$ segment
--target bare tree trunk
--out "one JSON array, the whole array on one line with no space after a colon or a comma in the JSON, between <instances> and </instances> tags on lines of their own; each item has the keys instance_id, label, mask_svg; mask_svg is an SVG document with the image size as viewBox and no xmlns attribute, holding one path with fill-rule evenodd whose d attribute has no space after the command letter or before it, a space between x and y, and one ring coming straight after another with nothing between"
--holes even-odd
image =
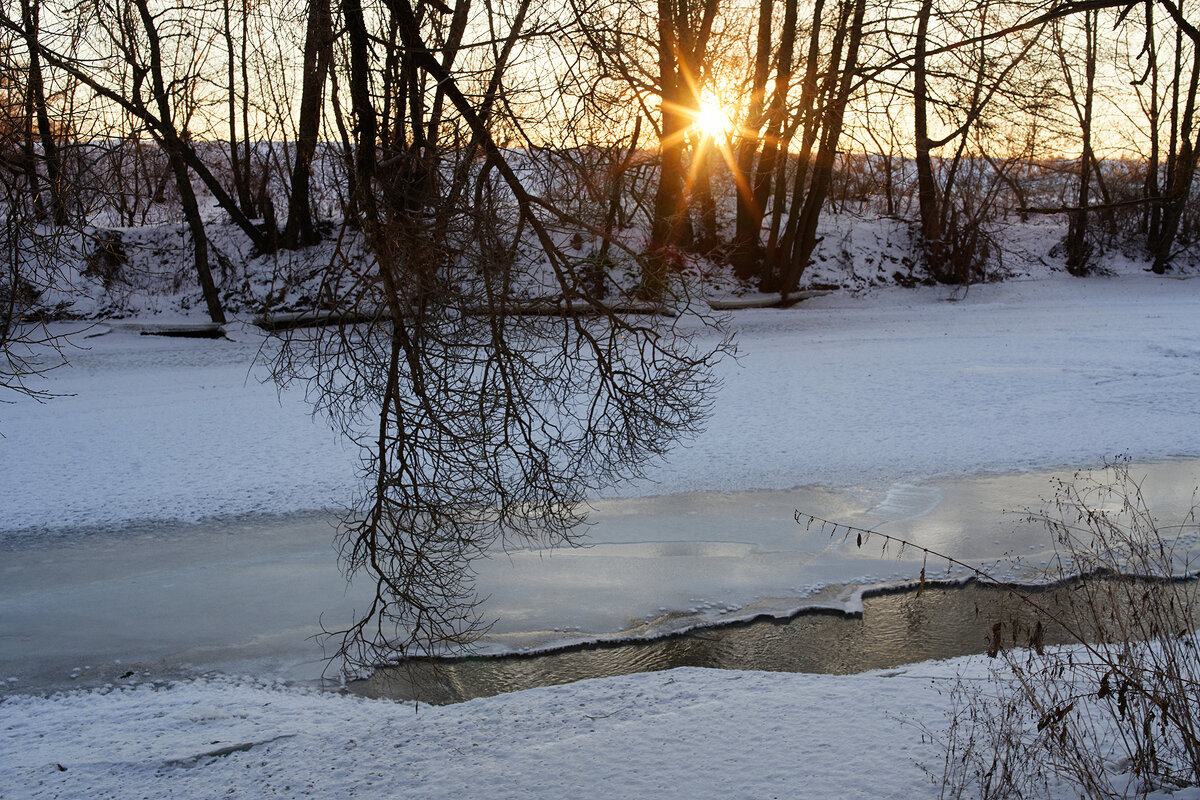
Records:
<instances>
[{"instance_id":1,"label":"bare tree trunk","mask_svg":"<svg viewBox=\"0 0 1200 800\"><path fill-rule=\"evenodd\" d=\"M164 143L176 181L184 214L193 242L194 264L211 322L223 324L226 319L212 274L208 256L208 242L197 199L190 182L190 173L182 158L171 145Z\"/></svg>"},{"instance_id":2,"label":"bare tree trunk","mask_svg":"<svg viewBox=\"0 0 1200 800\"><path fill-rule=\"evenodd\" d=\"M325 79L330 67L333 26L328 0L310 0L305 45L301 100L299 115L298 137L291 181L288 214L283 236L283 246L293 249L317 243L319 238L312 222L310 191L312 163L319 142Z\"/></svg>"},{"instance_id":3,"label":"bare tree trunk","mask_svg":"<svg viewBox=\"0 0 1200 800\"><path fill-rule=\"evenodd\" d=\"M1159 180L1160 154L1160 132L1161 112L1158 95L1159 87L1159 72L1157 43L1154 30L1153 3L1147 3L1146 8L1146 38L1145 45L1148 61L1150 85L1150 103L1147 115L1149 126L1150 149L1146 169L1144 196L1148 203L1143 220L1143 235L1146 242L1150 243L1157 232L1160 223L1161 207L1156 200L1160 193Z\"/></svg>"},{"instance_id":4,"label":"bare tree trunk","mask_svg":"<svg viewBox=\"0 0 1200 800\"><path fill-rule=\"evenodd\" d=\"M388 26L387 38L384 47L385 56L380 78L380 94L382 98L379 139L381 148L385 151L390 149L403 147L404 125L404 111L407 102L405 92L407 80L408 59L405 58L403 67L400 62L404 56L403 49L398 46L398 20L393 16Z\"/></svg>"},{"instance_id":5,"label":"bare tree trunk","mask_svg":"<svg viewBox=\"0 0 1200 800\"><path fill-rule=\"evenodd\" d=\"M344 214L348 224L356 224L359 217L357 182L355 164L355 151L345 113L342 108L337 73L331 59L329 72L330 88L330 104L334 113L334 119L340 141L344 168L346 172L346 190Z\"/></svg>"},{"instance_id":6,"label":"bare tree trunk","mask_svg":"<svg viewBox=\"0 0 1200 800\"><path fill-rule=\"evenodd\" d=\"M659 28L658 59L661 100L661 121L658 187L655 196L648 254L640 292L645 299L658 301L663 298L672 262L671 249L677 245L680 238L684 176L682 161L683 136L686 123L679 111L682 98L675 62L677 47L674 26L674 9L670 0L658 0Z\"/></svg>"},{"instance_id":7,"label":"bare tree trunk","mask_svg":"<svg viewBox=\"0 0 1200 800\"><path fill-rule=\"evenodd\" d=\"M369 36L366 27L361 0L344 0L343 9L350 50L350 92L352 107L356 122L355 165L356 197L360 211L368 221L377 222L378 212L374 194L374 178L376 169L378 128L377 116L370 94Z\"/></svg>"},{"instance_id":8,"label":"bare tree trunk","mask_svg":"<svg viewBox=\"0 0 1200 800\"><path fill-rule=\"evenodd\" d=\"M762 216L754 206L753 173L755 155L762 143L759 133L764 123L764 100L769 71L772 45L771 26L774 0L759 0L755 60L750 97L744 122L740 127L734 177L737 190L736 207L736 225L733 246L733 264L738 277L747 278L754 274L760 255L758 251ZM787 0L794 5L795 0Z\"/></svg>"},{"instance_id":9,"label":"bare tree trunk","mask_svg":"<svg viewBox=\"0 0 1200 800\"><path fill-rule=\"evenodd\" d=\"M22 129L22 164L28 191L28 196L33 208L33 212L40 221L48 215L42 192L42 182L38 169L38 159L34 139L36 122L35 101L33 91L26 91L23 106Z\"/></svg>"},{"instance_id":10,"label":"bare tree trunk","mask_svg":"<svg viewBox=\"0 0 1200 800\"><path fill-rule=\"evenodd\" d=\"M1156 248L1152 268L1156 274L1165 274L1171 260L1172 251L1186 205L1188 201L1197 161L1197 152L1193 141L1198 83L1200 79L1200 47L1195 47L1187 96L1178 132L1179 150L1169 173L1166 202L1164 207L1162 229Z\"/></svg>"},{"instance_id":11,"label":"bare tree trunk","mask_svg":"<svg viewBox=\"0 0 1200 800\"><path fill-rule=\"evenodd\" d=\"M693 159L700 159L701 163L693 165L693 188L700 210L700 219L699 232L693 248L699 253L709 253L719 245L718 231L717 208L711 185L711 173L712 169L711 148L712 137L706 135L693 155Z\"/></svg>"},{"instance_id":12,"label":"bare tree trunk","mask_svg":"<svg viewBox=\"0 0 1200 800\"><path fill-rule=\"evenodd\" d=\"M229 156L235 191L242 209L249 216L255 216L254 206L249 189L249 162L244 163L239 152L239 143L237 133L238 122L237 105L237 66L232 25L231 0L222 0L223 22L222 34L226 45L227 69L227 103L229 138ZM248 139L249 131L244 127L243 134ZM243 103L248 102L248 97L243 93Z\"/></svg>"},{"instance_id":13,"label":"bare tree trunk","mask_svg":"<svg viewBox=\"0 0 1200 800\"><path fill-rule=\"evenodd\" d=\"M254 174L251 141L251 131L249 119L250 92L249 79L249 63L248 59L250 0L242 0L240 56L242 91L242 111L243 151L241 162L247 195L243 209L247 217L253 217L258 210L251 190ZM262 194L266 192L267 177L264 173ZM277 235L271 230L271 239L273 244L277 244ZM267 223L274 224L273 213Z\"/></svg>"},{"instance_id":14,"label":"bare tree trunk","mask_svg":"<svg viewBox=\"0 0 1200 800\"><path fill-rule=\"evenodd\" d=\"M1067 269L1070 274L1080 277L1088 274L1091 249L1088 242L1090 187L1094 161L1092 146L1092 116L1097 54L1098 14L1088 10L1084 15L1085 51L1085 80L1083 91L1082 105L1078 102L1065 54L1059 50L1066 81L1071 93L1081 128L1082 149L1076 209L1069 214L1068 234L1066 239Z\"/></svg>"},{"instance_id":15,"label":"bare tree trunk","mask_svg":"<svg viewBox=\"0 0 1200 800\"><path fill-rule=\"evenodd\" d=\"M471 6L471 0L459 0L456 4L451 22L449 35L444 50L443 66L447 71L452 68L457 57L468 22L468 16ZM427 140L435 143L440 141L440 133L446 101L445 88L439 85L432 103L426 136ZM522 18L526 12L522 11Z\"/></svg>"},{"instance_id":16,"label":"bare tree trunk","mask_svg":"<svg viewBox=\"0 0 1200 800\"><path fill-rule=\"evenodd\" d=\"M947 258L943 237L940 196L933 170L931 151L933 143L929 135L927 68L926 56L929 22L932 10L932 0L922 0L918 14L913 63L914 94L913 109L914 113L915 165L917 171L921 242L926 264L935 278L941 280L947 269Z\"/></svg>"},{"instance_id":17,"label":"bare tree trunk","mask_svg":"<svg viewBox=\"0 0 1200 800\"><path fill-rule=\"evenodd\" d=\"M1169 116L1169 136L1167 150L1164 199L1155 204L1156 215L1151 218L1158 223L1152 226L1147 243L1147 248L1151 256L1156 258L1163 240L1168 201L1166 197L1176 180L1176 174L1179 164L1179 130L1181 85L1183 65L1182 60L1182 32L1177 29L1175 39L1174 61L1171 85L1171 104Z\"/></svg>"},{"instance_id":18,"label":"bare tree trunk","mask_svg":"<svg viewBox=\"0 0 1200 800\"><path fill-rule=\"evenodd\" d=\"M55 224L60 226L67 225L69 212L60 153L49 118L38 44L39 16L39 0L22 0L22 13L26 41L29 52L29 82L28 91L37 123L39 139L42 149L42 159L46 165L47 179L49 185L51 214Z\"/></svg>"}]
</instances>

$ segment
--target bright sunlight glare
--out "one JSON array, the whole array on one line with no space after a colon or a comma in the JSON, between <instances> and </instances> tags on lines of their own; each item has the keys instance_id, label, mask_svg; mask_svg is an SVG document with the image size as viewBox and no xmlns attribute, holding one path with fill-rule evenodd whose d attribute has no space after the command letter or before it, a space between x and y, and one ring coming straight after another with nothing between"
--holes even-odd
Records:
<instances>
[{"instance_id":1,"label":"bright sunlight glare","mask_svg":"<svg viewBox=\"0 0 1200 800\"><path fill-rule=\"evenodd\" d=\"M702 100L698 111L695 116L694 124L702 133L715 138L720 138L732 129L732 123L725 111L719 104L706 100Z\"/></svg>"}]
</instances>

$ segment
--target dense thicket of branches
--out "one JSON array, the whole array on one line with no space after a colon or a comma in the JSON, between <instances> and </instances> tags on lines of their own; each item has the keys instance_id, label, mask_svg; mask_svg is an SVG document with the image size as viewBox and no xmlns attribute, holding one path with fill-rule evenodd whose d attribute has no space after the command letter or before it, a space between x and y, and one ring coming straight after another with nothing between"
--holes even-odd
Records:
<instances>
[{"instance_id":1,"label":"dense thicket of branches","mask_svg":"<svg viewBox=\"0 0 1200 800\"><path fill-rule=\"evenodd\" d=\"M362 446L365 493L345 519L344 562L348 572L370 576L376 587L374 603L342 637L342 655L353 663L374 663L394 652L435 652L478 632L469 564L499 541L559 543L573 539L588 494L638 471L701 421L707 402L707 369L721 348L693 348L690 334L663 317L617 315L599 301L593 280L584 280L587 261L559 244L566 212L530 194L521 175L544 166L536 155L503 151L494 138L498 129L518 133L531 123L503 106L506 71L519 52L545 34L524 0L510 14L486 13L491 48L468 50L465 16L448 21L395 0L377 30L353 3L344 6L351 115L355 224L361 229L366 255L336 262L325 276L337 310L366 322L290 336L276 371L283 382L307 381L318 403ZM552 314L530 306L518 288L544 279L560 304ZM390 35L383 70L369 69L369 43Z\"/></svg>"},{"instance_id":2,"label":"dense thicket of branches","mask_svg":"<svg viewBox=\"0 0 1200 800\"><path fill-rule=\"evenodd\" d=\"M259 255L311 249L323 258L315 304L346 322L285 341L278 379L308 383L314 399L363 449L364 494L345 519L345 568L376 581L376 601L346 633L343 652L356 662L462 640L477 631L468 563L499 540L570 540L588 493L632 473L698 424L705 406L708 366L724 345L698 350L671 314L688 306L687 268L699 258L729 265L739 277L785 297L801 288L831 202L907 219L922 260L911 278L963 284L988 276L992 228L1007 215L1053 214L1063 219L1062 263L1083 276L1104 247L1140 248L1154 270L1167 271L1191 243L1199 219L1193 198L1200 33L1174 0L989 0L965 6L921 0L595 0L261 0L131 0L121 3L7 0L0 4L0 237L7 258L0 282L0 379L11 385L25 368L20 343L37 346L28 311L58 278L44 254L64 240L119 258L110 228L172 222L186 225L195 279L212 320L224 320L225 262L215 271L209 229L220 222ZM718 105L733 123L723 132L701 124Z\"/></svg>"},{"instance_id":3,"label":"dense thicket of branches","mask_svg":"<svg viewBox=\"0 0 1200 800\"><path fill-rule=\"evenodd\" d=\"M558 4L414 2L404 16L387 1L272 0L268 2L137 0L123 4L14 0L2 8L9 117L16 132L12 174L20 174L37 219L55 224L136 225L167 213L185 222L194 248L194 274L214 320L224 315L205 240L213 201L260 252L310 247L331 230L319 220L354 219L361 212L359 184L372 181L369 152L394 146L406 114L416 109L429 120L460 116L414 61L403 17L434 41L429 54L460 82L465 103L481 108L500 145L553 149L568 166L539 165L574 189L577 229L595 236L634 226L645 234L624 239L636 252L642 297L661 300L671 277L692 253L731 263L740 276L785 295L799 287L817 240L817 224L832 197L867 189L885 213L911 217L927 275L944 283L977 280L987 272L989 226L1007 211L1058 214L1063 222L1063 263L1076 275L1088 272L1092 254L1112 245L1140 246L1155 269L1163 272L1190 242L1195 221L1189 208L1196 157L1197 30L1173 0L991 0L965 8L916 0L668 0L656 4L565 0ZM696 127L706 103L721 103L735 125L722 135ZM1057 198L1036 190L1034 177L1073 174L1074 187ZM374 121L360 111L363 98L377 108Z\"/></svg>"}]
</instances>

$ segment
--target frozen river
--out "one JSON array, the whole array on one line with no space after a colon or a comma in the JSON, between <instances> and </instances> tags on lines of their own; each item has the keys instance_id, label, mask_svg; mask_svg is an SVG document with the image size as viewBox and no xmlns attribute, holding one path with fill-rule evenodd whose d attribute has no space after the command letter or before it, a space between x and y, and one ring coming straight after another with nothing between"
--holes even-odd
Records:
<instances>
[{"instance_id":1,"label":"frozen river","mask_svg":"<svg viewBox=\"0 0 1200 800\"><path fill-rule=\"evenodd\" d=\"M584 549L500 553L481 566L478 587L496 624L484 648L502 650L613 636L644 636L761 613L784 614L812 604L851 608L861 586L912 580L921 567L795 524L794 510L900 535L975 562L1020 557L1015 572L1032 576L1049 556L1042 531L1019 523L1020 511L1053 494L1048 480L1123 452L1133 457L1157 511L1167 519L1189 507L1200 472L1200 281L1133 277L1082 282L1056 279L974 287L965 297L937 289L815 299L793 309L738 312L739 360L721 365L724 382L708 431L651 471L652 479L598 501ZM50 373L42 387L60 396L44 405L24 400L0 408L0 677L14 689L113 680L136 668L166 673L213 669L247 670L306 680L321 674L321 652L309 636L348 622L364 587L348 587L338 569L329 512L354 492L356 458L294 392L280 398L253 364L263 341L248 329L235 329L230 342L157 339L102 325L77 338L70 366Z\"/></svg>"}]
</instances>

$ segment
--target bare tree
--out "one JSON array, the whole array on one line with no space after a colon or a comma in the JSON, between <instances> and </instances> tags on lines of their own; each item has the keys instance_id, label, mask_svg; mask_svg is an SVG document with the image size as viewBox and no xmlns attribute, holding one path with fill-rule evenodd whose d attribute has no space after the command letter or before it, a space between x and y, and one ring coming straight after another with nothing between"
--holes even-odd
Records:
<instances>
[{"instance_id":1,"label":"bare tree","mask_svg":"<svg viewBox=\"0 0 1200 800\"><path fill-rule=\"evenodd\" d=\"M963 185L964 174L979 163L982 153L972 149L973 137L988 111L1011 96L1011 80L1027 62L1046 22L1013 27L1003 25L1006 15L1016 9L989 2L937 19L932 0L921 0L917 13L912 66L915 157L918 191L920 245L928 273L940 283L968 283L984 275L988 257L987 239L981 229L996 195L986 192L982 198L972 198ZM951 46L939 46L936 58L930 47L933 23L940 35L959 38ZM935 139L932 132L936 111L948 132ZM934 153L944 148L950 151L935 164ZM1010 31L1022 36L999 36ZM1037 96L1027 98L1036 104Z\"/></svg>"},{"instance_id":2,"label":"bare tree","mask_svg":"<svg viewBox=\"0 0 1200 800\"><path fill-rule=\"evenodd\" d=\"M303 78L299 112L298 137L292 172L287 223L283 235L283 242L286 247L295 248L316 243L317 237L312 219L310 192L310 184L313 160L319 143L325 83L330 68L334 33L332 16L328 0L309 0L304 48Z\"/></svg>"},{"instance_id":3,"label":"bare tree","mask_svg":"<svg viewBox=\"0 0 1200 800\"><path fill-rule=\"evenodd\" d=\"M45 164L51 215L55 224L62 226L68 223L68 200L61 158L50 118L42 68L37 45L40 13L40 0L22 0L21 9L27 53L28 69L27 106L31 109L30 119L36 119L38 139L41 149L41 159ZM35 196L39 196L35 187Z\"/></svg>"},{"instance_id":4,"label":"bare tree","mask_svg":"<svg viewBox=\"0 0 1200 800\"><path fill-rule=\"evenodd\" d=\"M166 154L175 178L185 219L192 237L195 269L212 322L224 323L226 319L209 264L208 238L186 160L186 145L175 120L177 114L168 85L167 67L164 63L159 25L146 0L133 0L137 16L129 15L115 31L123 51L134 73L134 94L140 104L153 105L162 124L153 131ZM148 78L148 97L144 101L140 95Z\"/></svg>"},{"instance_id":5,"label":"bare tree","mask_svg":"<svg viewBox=\"0 0 1200 800\"><path fill-rule=\"evenodd\" d=\"M250 148L251 133L248 120L249 100L249 83L247 50L249 35L249 0L242 0L240 36L234 31L232 0L221 0L222 22L220 33L226 44L227 76L226 92L229 156L233 184L242 210L250 217L257 216L257 206L253 199ZM241 111L244 152L239 151L238 128L238 83L239 62L242 82L242 100Z\"/></svg>"},{"instance_id":6,"label":"bare tree","mask_svg":"<svg viewBox=\"0 0 1200 800\"><path fill-rule=\"evenodd\" d=\"M1158 275L1166 272L1172 260L1183 216L1190 197L1198 158L1196 122L1197 98L1200 91L1200 30L1188 20L1181 7L1170 0L1159 0L1176 27L1174 75L1170 116L1170 140L1161 213L1157 229L1152 229L1150 247L1153 259L1152 268ZM1186 56L1183 44L1185 38L1190 41L1192 52L1191 65L1186 65Z\"/></svg>"},{"instance_id":7,"label":"bare tree","mask_svg":"<svg viewBox=\"0 0 1200 800\"><path fill-rule=\"evenodd\" d=\"M206 50L195 39L200 27L178 18L186 9L176 4L161 11L147 2L135 1L116 10L102 5L73 7L65 25L75 29L91 26L87 53L80 53L68 37L42 35L36 42L43 69L52 68L77 83L80 91L90 91L108 114L120 111L137 121L160 145L169 158L175 158L203 183L221 208L262 253L273 250L270 239L248 218L228 189L201 156L185 125L198 95L199 75L187 71L196 59L175 59L190 46L193 56ZM168 38L172 44L171 59L164 59L160 27L167 10L176 12ZM24 37L26 29L20 20L0 7L0 28ZM181 102L178 114L174 102Z\"/></svg>"},{"instance_id":8,"label":"bare tree","mask_svg":"<svg viewBox=\"0 0 1200 800\"><path fill-rule=\"evenodd\" d=\"M1088 11L1082 14L1082 32L1084 36L1084 51L1082 55L1084 71L1083 85L1078 87L1067 55L1061 26L1055 25L1054 36L1065 85L1080 128L1081 148L1077 199L1076 206L1069 215L1069 228L1065 244L1068 271L1073 275L1084 276L1090 271L1089 261L1091 252L1088 236L1090 191L1094 174L1099 175L1096 167L1092 133L1097 61L1099 11Z\"/></svg>"},{"instance_id":9,"label":"bare tree","mask_svg":"<svg viewBox=\"0 0 1200 800\"><path fill-rule=\"evenodd\" d=\"M854 80L858 67L866 5L864 0L844 0L837 4L837 12L828 67L818 83L815 71L810 69L811 78L806 78L804 91L806 112L799 123L804 128L802 149L792 180L791 199L786 228L781 236L779 249L769 255L777 265L775 276L764 275L765 288L775 288L785 298L797 289L801 275L808 265L816 245L818 220L829 193L846 111L854 86ZM815 34L810 43L810 54L816 42Z\"/></svg>"},{"instance_id":10,"label":"bare tree","mask_svg":"<svg viewBox=\"0 0 1200 800\"><path fill-rule=\"evenodd\" d=\"M651 226L649 251L643 293L648 299L661 301L678 247L690 243L692 232L687 212L686 178L684 160L687 135L699 110L703 64L718 6L717 0L658 0L658 89L661 119L659 180Z\"/></svg>"},{"instance_id":11,"label":"bare tree","mask_svg":"<svg viewBox=\"0 0 1200 800\"><path fill-rule=\"evenodd\" d=\"M722 346L703 347L667 316L626 317L613 313L584 287L583 260L561 245L555 230L573 217L530 191L521 175L541 174L537 151L506 151L495 140L497 131L521 131L521 88L509 84L516 57L548 37L530 18L528 0L503 13L492 5L472 10L474 23L462 30L495 32L494 48L464 41L459 64L452 25L438 24L467 7L389 0L386 17L371 21L353 0L341 6L347 41L349 95L353 117L357 220L370 256L332 264L325 283L340 309L369 323L290 334L277 372L281 382L307 382L319 404L363 449L363 493L345 516L343 557L346 571L375 582L374 600L339 638L340 653L353 665L371 665L406 653L439 652L480 632L470 563L499 542L568 542L576 537L589 493L633 473L700 423L706 406L707 368ZM392 25L405 95L391 100L385 146L381 110L367 40L385 41ZM537 303L548 277L557 293L556 313L546 314Z\"/></svg>"},{"instance_id":12,"label":"bare tree","mask_svg":"<svg viewBox=\"0 0 1200 800\"><path fill-rule=\"evenodd\" d=\"M51 395L35 381L37 376L63 363L62 353L66 340L48 329L37 311L54 289L63 283L60 267L63 238L43 224L48 210L41 189L45 182L38 170L38 158L33 146L39 97L44 102L45 95L30 79L29 51L18 44L29 42L23 37L0 37L0 390L43 400ZM0 395L0 403L11 399Z\"/></svg>"}]
</instances>

